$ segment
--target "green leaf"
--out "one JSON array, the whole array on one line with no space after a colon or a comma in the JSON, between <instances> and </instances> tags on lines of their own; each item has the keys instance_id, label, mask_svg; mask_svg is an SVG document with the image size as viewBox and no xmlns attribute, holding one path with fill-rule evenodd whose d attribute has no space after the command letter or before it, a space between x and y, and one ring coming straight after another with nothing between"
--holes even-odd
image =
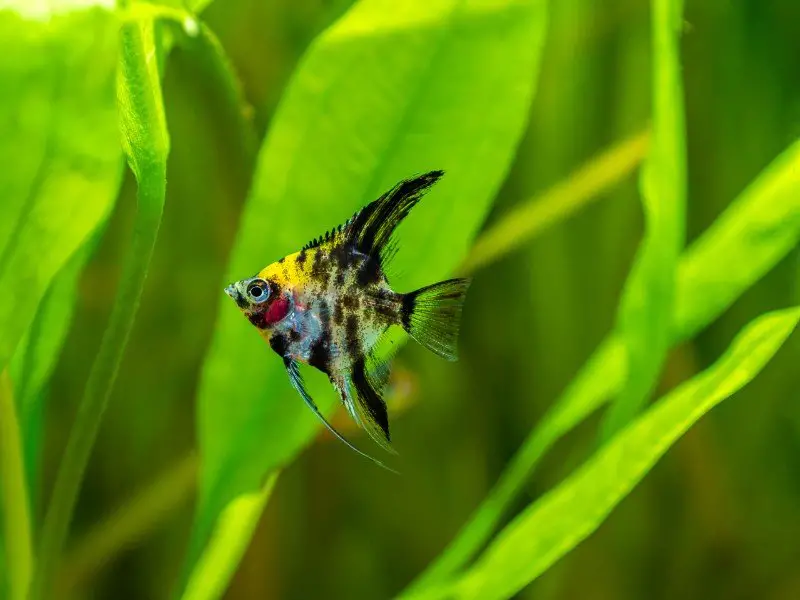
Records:
<instances>
[{"instance_id":1,"label":"green leaf","mask_svg":"<svg viewBox=\"0 0 800 600\"><path fill-rule=\"evenodd\" d=\"M463 258L508 169L524 127L533 92L544 31L544 2L536 0L487 3L474 0L441 0L423 5L411 0L363 0L312 44L288 87L259 158L257 173L230 263L229 280L238 279L291 252L340 222L403 178L433 169L443 169L448 173L399 230L400 251L395 264L404 277L395 278L399 290L407 290L447 276ZM240 494L257 489L268 472L288 462L310 440L318 425L289 385L282 365L230 301L225 301L204 370L199 395L199 437L203 456L202 487L188 567L197 559L222 508ZM311 390L325 411L336 401L328 383L312 377Z\"/></svg>"},{"instance_id":2,"label":"green leaf","mask_svg":"<svg viewBox=\"0 0 800 600\"><path fill-rule=\"evenodd\" d=\"M603 197L602 193L618 184L635 171L646 154L649 146L650 133L646 130L618 143L593 158L563 180L536 197L516 206L479 236L458 271L468 273L489 265L501 257L523 245L544 231L567 219L590 203Z\"/></svg>"},{"instance_id":3,"label":"green leaf","mask_svg":"<svg viewBox=\"0 0 800 600\"><path fill-rule=\"evenodd\" d=\"M686 252L680 262L675 311L673 318L673 340L678 341L688 339L712 321L727 308L747 289L797 245L800 237L800 139L767 167L759 176ZM719 265L727 265L723 271Z\"/></svg>"},{"instance_id":4,"label":"green leaf","mask_svg":"<svg viewBox=\"0 0 800 600\"><path fill-rule=\"evenodd\" d=\"M23 440L26 477L30 489L34 490L37 479L44 407L45 387L56 364L57 359L68 331L77 299L77 288L79 276L94 246L91 241L77 251L52 282L39 307L33 322L18 345L9 366L16 408ZM35 507L35 493L32 501Z\"/></svg>"},{"instance_id":5,"label":"green leaf","mask_svg":"<svg viewBox=\"0 0 800 600\"><path fill-rule=\"evenodd\" d=\"M114 90L116 23L110 12L94 7L95 2L54 2L44 5L21 2L5 3L0 12L0 126L0 199L0 288L6 292L0 300L0 374L8 379L8 363L36 315L41 302L54 279L110 213L119 184L121 168ZM5 555L9 561L8 582L11 598L26 598L32 570L30 491L25 473L25 445L29 442L26 417L11 400L11 384L4 383L2 417L4 431L2 436L4 537Z\"/></svg>"},{"instance_id":6,"label":"green leaf","mask_svg":"<svg viewBox=\"0 0 800 600\"><path fill-rule=\"evenodd\" d=\"M673 344L689 338L713 321L740 295L767 272L800 241L800 140L783 153L744 191L703 235L682 255L679 267L672 339ZM526 439L488 496L443 553L408 589L414 590L445 579L466 564L488 540L504 514L529 480L540 460L551 446L621 389L628 370L625 348L620 338L613 335L603 341L572 382ZM721 276L719 264L737 265ZM728 262L731 256L738 258L735 262Z\"/></svg>"},{"instance_id":7,"label":"green leaf","mask_svg":"<svg viewBox=\"0 0 800 600\"><path fill-rule=\"evenodd\" d=\"M541 574L595 530L615 507L647 473L664 453L703 415L751 381L770 360L795 328L800 318L800 308L791 308L761 316L748 325L737 337L723 357L707 370L678 387L623 430L559 486L530 505L501 532L475 565L453 586L420 597L447 597L491 599L511 597Z\"/></svg>"},{"instance_id":8,"label":"green leaf","mask_svg":"<svg viewBox=\"0 0 800 600\"><path fill-rule=\"evenodd\" d=\"M263 510L272 492L278 476L277 470L266 481L261 490L240 495L225 508L219 518L219 524L191 577L182 598L186 600L204 600L223 597L231 574L231 568L238 564L245 551Z\"/></svg>"},{"instance_id":9,"label":"green leaf","mask_svg":"<svg viewBox=\"0 0 800 600\"><path fill-rule=\"evenodd\" d=\"M0 288L8 291L0 301L0 369L4 368L35 315L39 303L53 278L105 219L113 206L120 179L121 168L114 90L116 24L109 13L96 9L57 16L46 22L29 21L10 11L0 11L0 80L4 92L0 97L0 165L0 264Z\"/></svg>"},{"instance_id":10,"label":"green leaf","mask_svg":"<svg viewBox=\"0 0 800 600\"><path fill-rule=\"evenodd\" d=\"M25 479L22 435L14 403L11 384L7 371L1 371L0 376L0 468L0 508L2 508L2 527L4 551L4 560L8 560L8 575L9 597L13 600L24 600L32 578L33 562L31 511L28 489Z\"/></svg>"},{"instance_id":11,"label":"green leaf","mask_svg":"<svg viewBox=\"0 0 800 600\"><path fill-rule=\"evenodd\" d=\"M683 100L679 56L679 42L680 28L675 26L676 14L680 25L680 3L676 0L652 0L653 74L653 138L649 156L643 168L641 185L646 221L645 235L624 290L618 317L618 328L628 354L629 369L625 385L606 415L602 427L604 439L608 439L635 416L648 399L656 384L669 347L677 262L683 245L686 195L686 178Z\"/></svg>"},{"instance_id":12,"label":"green leaf","mask_svg":"<svg viewBox=\"0 0 800 600\"><path fill-rule=\"evenodd\" d=\"M169 147L157 60L159 48L155 41L153 21L124 22L120 29L119 71L117 81L117 92L123 147L138 184L136 217L130 246L125 259L113 308L99 351L95 357L83 397L60 464L51 500L43 522L41 545L33 588L33 599L50 597L56 566L65 542L81 483L135 318L160 225L166 191L166 161Z\"/></svg>"}]
</instances>

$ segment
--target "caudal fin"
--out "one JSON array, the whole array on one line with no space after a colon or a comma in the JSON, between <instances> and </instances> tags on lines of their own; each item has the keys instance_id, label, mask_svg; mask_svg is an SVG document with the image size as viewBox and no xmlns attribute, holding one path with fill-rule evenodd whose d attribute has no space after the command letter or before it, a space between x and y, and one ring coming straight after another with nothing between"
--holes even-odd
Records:
<instances>
[{"instance_id":1,"label":"caudal fin","mask_svg":"<svg viewBox=\"0 0 800 600\"><path fill-rule=\"evenodd\" d=\"M457 341L463 304L471 279L450 279L420 289L403 296L402 324L405 330L419 343L449 361L457 361Z\"/></svg>"}]
</instances>

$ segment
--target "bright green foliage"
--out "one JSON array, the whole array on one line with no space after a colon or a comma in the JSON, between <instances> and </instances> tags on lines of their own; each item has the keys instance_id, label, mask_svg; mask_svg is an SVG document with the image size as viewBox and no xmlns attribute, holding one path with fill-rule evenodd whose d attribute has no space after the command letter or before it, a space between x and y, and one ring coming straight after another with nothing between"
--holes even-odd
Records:
<instances>
[{"instance_id":1,"label":"bright green foliage","mask_svg":"<svg viewBox=\"0 0 800 600\"><path fill-rule=\"evenodd\" d=\"M5 371L0 374L0 474L0 508L2 508L2 527L4 551L8 567L8 594L12 600L23 600L26 595L33 573L33 560L31 514L28 492L24 470L24 458L22 452L24 442L20 425L14 406L11 383L8 373Z\"/></svg>"},{"instance_id":2,"label":"bright green foliage","mask_svg":"<svg viewBox=\"0 0 800 600\"><path fill-rule=\"evenodd\" d=\"M399 231L400 251L394 265L404 276L393 279L402 291L446 277L463 258L507 170L522 131L533 89L544 27L544 10L542 1L485 3L444 0L420 6L417 2L362 1L313 44L288 87L261 152L253 190L244 213L229 269L229 280L245 277L348 218L353 212L405 177L434 169L445 169L446 175ZM232 305L223 304L215 337L204 369L199 397L200 441L203 453L202 487L191 560L195 559L222 507L238 495L257 487L267 472L286 463L312 436L318 424L290 388L281 364ZM336 399L317 377L310 389L327 409ZM403 245L404 236L427 243Z\"/></svg>"},{"instance_id":3,"label":"bright green foliage","mask_svg":"<svg viewBox=\"0 0 800 600\"><path fill-rule=\"evenodd\" d=\"M795 136L799 10L791 0L762 3L686 3L679 0L597 3L590 0L312 0L0 0L0 485L0 597L23 600L95 597L266 598L391 598L421 571L402 598L634 598L655 596L724 598L744 590L765 597L796 597L793 544L799 530L795 451L800 435L794 337L766 372L683 441L596 535L591 535L677 440L709 409L738 390L763 368L800 319L800 308L757 315L800 302L796 260L800 238L800 140L763 168ZM402 292L464 270L476 276L464 312L459 363L444 363L412 344L396 357L388 398L401 477L390 476L327 438L287 382L281 363L221 291L225 283L246 276L329 229L404 177L440 167L448 173L399 229L399 253L388 274ZM367 449L368 437L332 410L339 403L324 376L307 369L311 394L356 444ZM600 448L592 413L612 399ZM123 152L134 175L119 189ZM629 176L646 156L638 194ZM655 387L673 390L644 412ZM78 526L70 524L85 473ZM187 499L198 486L193 529ZM315 448L288 469L315 436ZM97 436L112 389L112 409Z\"/></svg>"},{"instance_id":4,"label":"bright green foliage","mask_svg":"<svg viewBox=\"0 0 800 600\"><path fill-rule=\"evenodd\" d=\"M205 549L201 558L195 566L182 596L182 600L211 600L223 596L228 583L244 553L264 508L271 494L278 477L278 471L269 476L261 489L238 497L225 508L219 518L219 523L211 540Z\"/></svg>"},{"instance_id":5,"label":"bright green foliage","mask_svg":"<svg viewBox=\"0 0 800 600\"><path fill-rule=\"evenodd\" d=\"M70 434L44 521L36 576L32 593L34 598L47 598L52 591L55 569L66 540L81 483L135 318L160 225L165 196L168 141L157 61L158 52L151 21L122 23L120 35L121 44L117 89L122 145L138 184L137 213L131 244L124 266L115 302L99 351L95 358L80 408Z\"/></svg>"},{"instance_id":6,"label":"bright green foliage","mask_svg":"<svg viewBox=\"0 0 800 600\"><path fill-rule=\"evenodd\" d=\"M600 192L623 180L635 170L647 152L650 136L648 131L644 131L616 145L574 173L561 185L555 186L541 197L534 198L504 216L500 223L495 223L489 231L478 238L460 270L469 273L492 262L576 212L590 202L597 200Z\"/></svg>"},{"instance_id":7,"label":"bright green foliage","mask_svg":"<svg viewBox=\"0 0 800 600\"><path fill-rule=\"evenodd\" d=\"M653 59L653 134L649 157L644 165L641 180L641 191L646 219L645 236L629 276L620 305L619 331L628 355L628 377L617 399L612 403L603 425L603 437L607 439L634 417L648 399L657 382L669 345L677 263L684 241L686 189L683 90L680 74L679 45L682 19L681 0L653 0L652 5Z\"/></svg>"},{"instance_id":8,"label":"bright green foliage","mask_svg":"<svg viewBox=\"0 0 800 600\"><path fill-rule=\"evenodd\" d=\"M42 438L45 388L54 368L69 327L77 298L78 277L85 264L94 245L90 242L79 249L53 280L38 309L35 319L18 345L9 365L9 369L20 426L23 432L25 468L29 489L36 490L34 485L38 478L38 468ZM33 506L37 505L36 499L32 498Z\"/></svg>"},{"instance_id":9,"label":"bright green foliage","mask_svg":"<svg viewBox=\"0 0 800 600\"><path fill-rule=\"evenodd\" d=\"M119 183L120 165L119 138L114 96L115 39L116 25L109 13L97 9L61 15L46 23L26 20L11 11L0 11L0 79L4 84L0 100L0 164L4 165L0 175L0 288L18 292L0 297L0 369L4 368L35 314L38 305L54 276L108 215Z\"/></svg>"},{"instance_id":10,"label":"bright green foliage","mask_svg":"<svg viewBox=\"0 0 800 600\"><path fill-rule=\"evenodd\" d=\"M29 477L25 477L25 464L31 474L30 452L39 436L37 415L39 397L13 399L10 378L6 366L31 323L52 281L105 219L112 206L119 180L120 156L114 94L115 39L116 25L110 13L96 8L59 14L64 7L56 3L51 7L57 16L34 21L23 4L0 11L0 81L4 82L0 100L0 165L0 288L7 291L0 299L0 377L3 381L2 419L4 429L2 451L6 554L9 561L9 592L12 598L25 598L31 580L32 560ZM22 16L10 8L23 8Z\"/></svg>"},{"instance_id":11,"label":"bright green foliage","mask_svg":"<svg viewBox=\"0 0 800 600\"><path fill-rule=\"evenodd\" d=\"M711 367L674 390L613 439L560 485L527 508L501 532L478 561L455 586L442 593L433 593L426 597L450 597L483 599L508 598L538 576L596 529L613 509L649 471L663 454L703 415L751 381L769 361L796 327L800 316L800 309L794 308L761 316L743 330L723 357Z\"/></svg>"},{"instance_id":12,"label":"bright green foliage","mask_svg":"<svg viewBox=\"0 0 800 600\"><path fill-rule=\"evenodd\" d=\"M716 318L754 282L760 278L800 242L800 182L797 175L800 164L800 141L784 152L732 204L716 223L685 252L679 264L677 286L676 315L673 319L672 345L694 335ZM543 456L560 438L579 424L623 387L628 368L625 348L619 336L611 336L602 343L541 421L532 431L501 476L500 480L466 525L445 551L424 573L411 589L418 589L430 583L443 580L466 565L490 537L510 505L523 489ZM725 262L740 242L745 244L735 277L719 278L719 265Z\"/></svg>"},{"instance_id":13,"label":"bright green foliage","mask_svg":"<svg viewBox=\"0 0 800 600\"><path fill-rule=\"evenodd\" d=\"M797 246L800 239L800 139L772 163L709 228L707 232L690 247L680 263L673 323L673 337L677 342L689 339L713 320L789 252ZM721 270L721 265L736 266Z\"/></svg>"}]
</instances>

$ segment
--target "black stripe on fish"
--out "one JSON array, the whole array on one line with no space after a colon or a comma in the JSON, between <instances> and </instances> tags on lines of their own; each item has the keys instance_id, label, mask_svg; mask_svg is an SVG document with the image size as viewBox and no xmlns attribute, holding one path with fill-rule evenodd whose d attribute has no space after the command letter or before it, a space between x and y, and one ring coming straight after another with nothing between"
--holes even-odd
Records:
<instances>
[{"instance_id":1,"label":"black stripe on fish","mask_svg":"<svg viewBox=\"0 0 800 600\"><path fill-rule=\"evenodd\" d=\"M322 299L319 307L319 311L321 324L321 333L317 340L314 341L310 347L309 364L315 367L328 375L331 357L331 317L329 304L326 300Z\"/></svg>"},{"instance_id":2,"label":"black stripe on fish","mask_svg":"<svg viewBox=\"0 0 800 600\"><path fill-rule=\"evenodd\" d=\"M330 353L331 335L330 330L325 330L315 342L311 346L308 364L327 374L330 372L331 351Z\"/></svg>"},{"instance_id":3,"label":"black stripe on fish","mask_svg":"<svg viewBox=\"0 0 800 600\"><path fill-rule=\"evenodd\" d=\"M243 294L237 289L234 295L234 300L237 305L240 309L244 309L248 308L249 304Z\"/></svg>"},{"instance_id":4,"label":"black stripe on fish","mask_svg":"<svg viewBox=\"0 0 800 600\"><path fill-rule=\"evenodd\" d=\"M269 343L272 349L278 354L282 357L286 357L289 346L289 341L288 337L284 334L280 333L275 333L269 338Z\"/></svg>"},{"instance_id":5,"label":"black stripe on fish","mask_svg":"<svg viewBox=\"0 0 800 600\"><path fill-rule=\"evenodd\" d=\"M356 280L361 287L366 287L371 284L378 283L381 278L381 267L379 261L371 257L367 257L367 259L363 261L358 270Z\"/></svg>"},{"instance_id":6,"label":"black stripe on fish","mask_svg":"<svg viewBox=\"0 0 800 600\"><path fill-rule=\"evenodd\" d=\"M342 307L342 302L338 302L335 304L333 316L333 321L336 325L341 326L344 321L344 313Z\"/></svg>"},{"instance_id":7,"label":"black stripe on fish","mask_svg":"<svg viewBox=\"0 0 800 600\"><path fill-rule=\"evenodd\" d=\"M350 293L343 296L340 301L341 305L350 312L351 312L359 308L360 304L360 301L358 297L355 293Z\"/></svg>"},{"instance_id":8,"label":"black stripe on fish","mask_svg":"<svg viewBox=\"0 0 800 600\"><path fill-rule=\"evenodd\" d=\"M345 271L352 267L356 261L357 256L351 249L346 246L341 244L336 244L330 251L330 258L331 262L335 263L340 272Z\"/></svg>"},{"instance_id":9,"label":"black stripe on fish","mask_svg":"<svg viewBox=\"0 0 800 600\"><path fill-rule=\"evenodd\" d=\"M331 263L327 255L323 251L318 249L314 254L312 263L311 276L312 278L323 282L327 281L331 268Z\"/></svg>"},{"instance_id":10,"label":"black stripe on fish","mask_svg":"<svg viewBox=\"0 0 800 600\"><path fill-rule=\"evenodd\" d=\"M349 314L346 319L345 332L346 333L347 349L351 357L356 357L360 355L361 343L359 335L359 328L358 317L354 314Z\"/></svg>"},{"instance_id":11,"label":"black stripe on fish","mask_svg":"<svg viewBox=\"0 0 800 600\"><path fill-rule=\"evenodd\" d=\"M247 315L248 319L252 325L259 329L265 329L267 326L265 320L265 316L266 314L263 310L258 312L252 313Z\"/></svg>"},{"instance_id":12,"label":"black stripe on fish","mask_svg":"<svg viewBox=\"0 0 800 600\"><path fill-rule=\"evenodd\" d=\"M357 393L357 401L361 403L365 413L369 416L371 420L379 426L384 435L387 442L390 442L390 436L388 416L386 404L374 388L367 375L364 358L362 357L353 364L351 377Z\"/></svg>"}]
</instances>

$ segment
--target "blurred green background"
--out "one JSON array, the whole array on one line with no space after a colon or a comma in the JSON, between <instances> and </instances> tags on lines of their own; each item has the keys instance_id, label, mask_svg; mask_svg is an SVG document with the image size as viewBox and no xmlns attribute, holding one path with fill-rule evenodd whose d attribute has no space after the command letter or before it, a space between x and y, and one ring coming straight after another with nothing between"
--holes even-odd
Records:
<instances>
[{"instance_id":1,"label":"blurred green background","mask_svg":"<svg viewBox=\"0 0 800 600\"><path fill-rule=\"evenodd\" d=\"M411 345L398 355L398 379L403 407L392 424L402 477L388 478L343 446L322 435L283 474L225 598L387 598L400 590L440 552L488 491L522 440L614 323L617 302L643 229L635 175L581 211L477 274L465 308L460 363L448 364ZM221 302L224 270L254 168L255 152L292 71L311 40L349 6L344 0L217 0L204 12L204 21L217 33L240 79L251 111L252 136L240 134L223 95L199 54L179 45L167 57L164 92L171 142L165 215L143 301L84 486L62 576L75 598L160 598L174 585L184 556L192 518L195 435L195 396L198 376ZM800 342L796 335L754 383L694 427L591 537L518 596L541 599L604 599L677 598L790 600L800 595ZM682 55L687 121L689 189L688 240L695 238L776 155L800 136L800 4L795 0L686 0ZM539 82L524 140L487 224L554 184L611 144L645 130L651 113L649 4L643 0L554 0ZM135 183L128 173L110 225L81 280L78 309L49 392L43 480L48 491L110 309L135 207ZM666 391L713 362L747 321L766 310L800 303L800 253L796 249L698 338L673 350L659 388ZM157 518L120 551L80 561L81 541L117 506L129 506L134 495L177 467ZM562 440L544 461L519 508L561 480L595 448L598 416ZM350 435L365 448L366 437L351 430ZM253 257L256 266L278 257Z\"/></svg>"}]
</instances>

